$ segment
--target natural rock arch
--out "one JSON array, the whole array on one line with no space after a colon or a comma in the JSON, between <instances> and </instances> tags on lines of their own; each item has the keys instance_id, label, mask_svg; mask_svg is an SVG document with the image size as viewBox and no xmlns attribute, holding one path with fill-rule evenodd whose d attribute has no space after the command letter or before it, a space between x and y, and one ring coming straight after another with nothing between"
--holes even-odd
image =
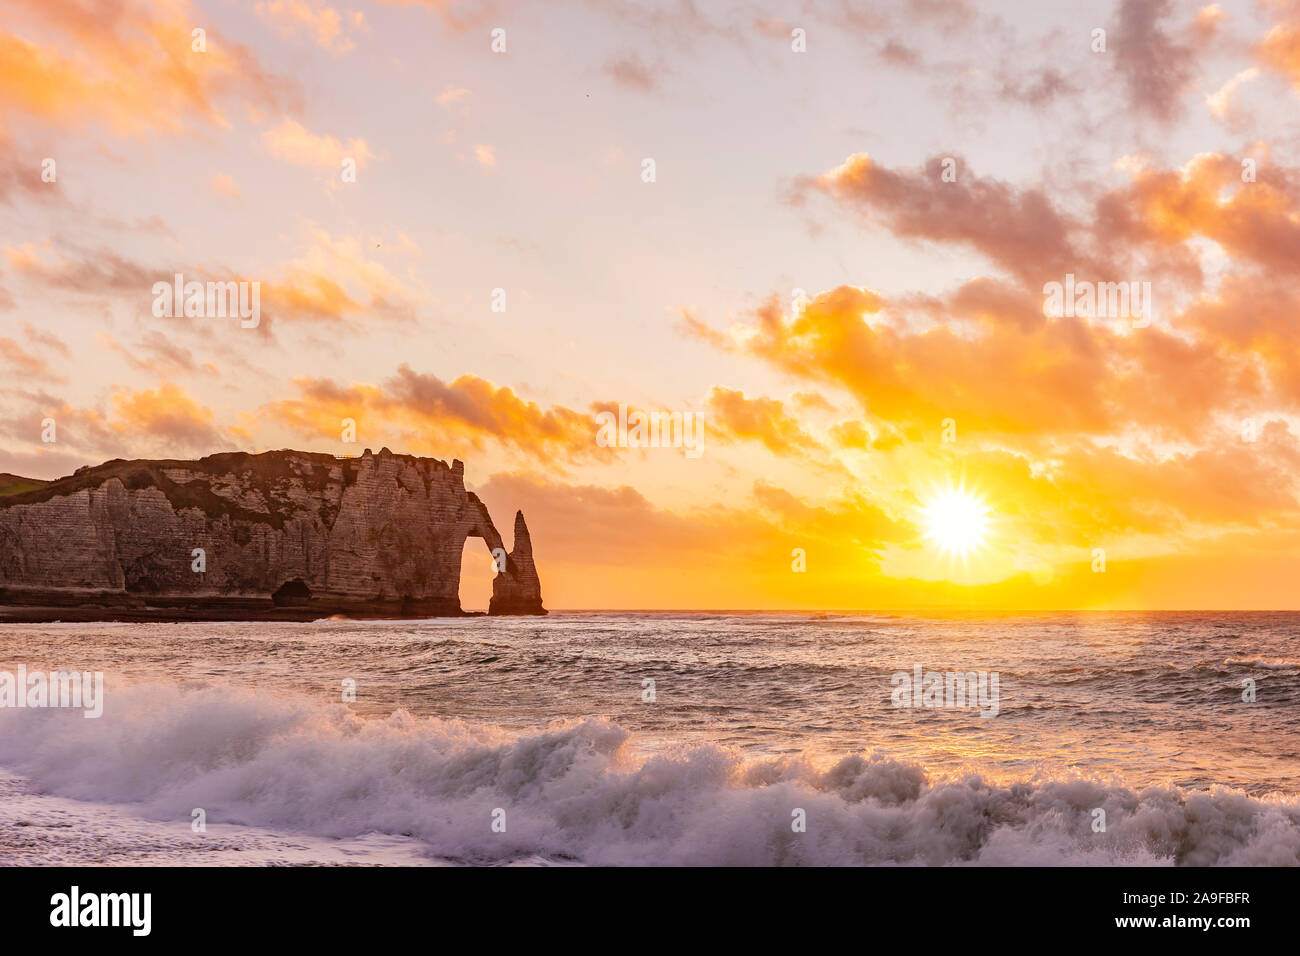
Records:
<instances>
[{"instance_id":1,"label":"natural rock arch","mask_svg":"<svg viewBox=\"0 0 1300 956\"><path fill-rule=\"evenodd\" d=\"M516 514L513 550L507 554L483 503L464 486L464 463L367 450L358 458L285 450L255 454L227 452L196 460L113 460L17 495L0 496L0 604L12 603L19 593L46 603L72 596L160 598L187 613L254 614L266 604L344 612L354 610L427 616L462 614L458 594L461 559L468 536L482 538L489 554L505 555L492 579L489 614L546 614L524 515ZM196 575L191 563L196 548L204 550L206 571Z\"/></svg>"},{"instance_id":2,"label":"natural rock arch","mask_svg":"<svg viewBox=\"0 0 1300 956\"><path fill-rule=\"evenodd\" d=\"M532 552L531 538L521 510L517 511L515 519L513 550L505 553L504 544L485 507L475 494L468 493L469 501L478 511L478 519L467 531L466 538L477 537L482 539L495 562L502 553L506 555L504 569L498 570L492 581L492 593L488 613L493 615L544 614L537 574Z\"/></svg>"}]
</instances>

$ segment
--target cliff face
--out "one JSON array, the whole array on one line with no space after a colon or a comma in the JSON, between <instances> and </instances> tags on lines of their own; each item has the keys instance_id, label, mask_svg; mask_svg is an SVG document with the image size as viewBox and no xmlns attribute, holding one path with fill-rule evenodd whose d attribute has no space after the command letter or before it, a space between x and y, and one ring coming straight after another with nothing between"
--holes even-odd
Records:
<instances>
[{"instance_id":1,"label":"cliff face","mask_svg":"<svg viewBox=\"0 0 1300 956\"><path fill-rule=\"evenodd\" d=\"M176 601L251 600L332 610L356 607L423 615L458 614L462 550L467 537L482 538L497 560L490 614L545 614L530 539L522 513L516 514L514 548L508 555L482 501L464 488L462 463L394 455L386 449L351 460L293 451L219 454L197 461L112 461L20 494L0 497L0 603L35 604L74 596Z\"/></svg>"}]
</instances>

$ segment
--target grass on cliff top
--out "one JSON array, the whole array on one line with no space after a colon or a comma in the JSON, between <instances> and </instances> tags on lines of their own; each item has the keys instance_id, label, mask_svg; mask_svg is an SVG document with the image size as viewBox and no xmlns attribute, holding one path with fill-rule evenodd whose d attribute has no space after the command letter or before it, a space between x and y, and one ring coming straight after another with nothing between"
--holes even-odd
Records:
<instances>
[{"instance_id":1,"label":"grass on cliff top","mask_svg":"<svg viewBox=\"0 0 1300 956\"><path fill-rule=\"evenodd\" d=\"M166 496L174 509L196 508L213 517L228 516L233 520L267 523L279 530L291 515L293 508L277 509L272 489L282 481L296 479L312 490L323 490L328 483L328 471L334 464L342 467L344 484L351 484L355 479L361 458L338 460L331 454L282 450L254 454L239 452L218 453L198 460L131 460L115 459L96 466L83 467L70 476L49 482L6 476L21 482L33 482L30 487L6 492L0 483L0 510L15 505L36 504L83 490L96 488L112 478L118 478L129 491L155 486ZM163 472L170 469L184 469L214 476L232 474L260 492L271 508L270 512L250 511L212 492L207 483L196 481L182 484L169 479ZM310 474L301 474L291 465L292 460L309 461L315 466Z\"/></svg>"},{"instance_id":2,"label":"grass on cliff top","mask_svg":"<svg viewBox=\"0 0 1300 956\"><path fill-rule=\"evenodd\" d=\"M233 520L260 522L282 529L287 514L274 509L274 499L269 493L273 485L284 479L298 478L309 486L327 484L328 466L337 463L332 455L292 452L292 458L311 460L316 467L310 475L299 475L290 465L290 452L270 452L257 455L235 452L217 454L198 460L111 460L100 465L82 467L72 475L17 493L0 496L0 509L17 505L34 504L96 488L113 478L118 478L129 491L155 487L164 493L174 509L197 508L212 517L228 516ZM186 469L214 476L233 474L261 492L273 509L269 512L252 511L213 493L206 482L177 483L163 473L170 469ZM344 467L345 482L355 469Z\"/></svg>"},{"instance_id":3,"label":"grass on cliff top","mask_svg":"<svg viewBox=\"0 0 1300 956\"><path fill-rule=\"evenodd\" d=\"M28 478L7 473L0 473L0 498L22 494L45 486L49 483L43 480Z\"/></svg>"}]
</instances>

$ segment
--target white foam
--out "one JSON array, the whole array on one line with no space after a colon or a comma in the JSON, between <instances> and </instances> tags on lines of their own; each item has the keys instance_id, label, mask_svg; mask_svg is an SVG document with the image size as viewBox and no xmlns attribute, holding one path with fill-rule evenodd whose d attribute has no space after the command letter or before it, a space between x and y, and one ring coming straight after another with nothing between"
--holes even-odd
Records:
<instances>
[{"instance_id":1,"label":"white foam","mask_svg":"<svg viewBox=\"0 0 1300 956\"><path fill-rule=\"evenodd\" d=\"M342 707L224 687L130 686L113 681L104 718L86 721L77 711L0 710L0 763L25 776L29 787L58 798L112 805L113 820L129 815L187 833L192 808L202 807L213 827L264 828L276 834L351 841L380 838L414 840L433 857L456 862L761 865L772 864L1106 864L1300 864L1300 803L1252 798L1230 790L1188 793L1172 787L1135 789L1081 780L1052 780L995 787L977 778L931 782L916 764L854 754L822 767L804 758L756 761L710 745L644 758L621 727L595 719L516 735L485 725L396 714L384 720L361 720ZM792 832L793 810L806 812L807 832ZM1106 832L1091 829L1097 807L1106 810ZM496 809L505 810L506 832L492 831ZM0 859L9 853L7 832L0 817Z\"/></svg>"},{"instance_id":2,"label":"white foam","mask_svg":"<svg viewBox=\"0 0 1300 956\"><path fill-rule=\"evenodd\" d=\"M22 778L0 771L0 864L34 866L134 865L138 866L203 865L364 865L428 865L438 862L427 855L427 847L411 838L373 833L349 839L337 839L226 824L212 824L196 833L189 822L151 820L140 816L132 806L91 803L34 793Z\"/></svg>"},{"instance_id":3,"label":"white foam","mask_svg":"<svg viewBox=\"0 0 1300 956\"><path fill-rule=\"evenodd\" d=\"M1223 662L1227 665L1250 667L1273 670L1289 670L1300 669L1300 663L1285 661L1271 661L1260 659L1238 659L1227 659Z\"/></svg>"}]
</instances>

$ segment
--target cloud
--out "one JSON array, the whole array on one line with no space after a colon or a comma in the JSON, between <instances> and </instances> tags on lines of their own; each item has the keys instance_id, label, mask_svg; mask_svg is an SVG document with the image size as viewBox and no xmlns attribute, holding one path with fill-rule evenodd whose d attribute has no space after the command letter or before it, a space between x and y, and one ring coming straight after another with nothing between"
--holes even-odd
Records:
<instances>
[{"instance_id":1,"label":"cloud","mask_svg":"<svg viewBox=\"0 0 1300 956\"><path fill-rule=\"evenodd\" d=\"M1125 81L1131 107L1141 115L1166 123L1175 119L1182 110L1181 98L1195 77L1194 50L1188 45L1176 42L1160 24L1171 12L1171 0L1122 0L1119 9L1118 26L1111 34L1110 47L1116 67Z\"/></svg>"},{"instance_id":2,"label":"cloud","mask_svg":"<svg viewBox=\"0 0 1300 956\"><path fill-rule=\"evenodd\" d=\"M380 385L356 383L347 386L325 379L301 378L294 380L301 397L275 401L264 408L262 415L304 435L335 443L344 417L357 421L360 443L403 446L438 454L482 448L487 441L528 458L577 462L613 458L614 450L596 445L598 427L593 416L558 405L546 409L517 395L512 389L469 374L448 382L402 365L395 375Z\"/></svg>"},{"instance_id":3,"label":"cloud","mask_svg":"<svg viewBox=\"0 0 1300 956\"><path fill-rule=\"evenodd\" d=\"M1061 97L1078 93L1081 90L1056 68L1042 68L1026 79L1006 75L1002 76L999 94L1002 98L1036 108L1044 106Z\"/></svg>"},{"instance_id":4,"label":"cloud","mask_svg":"<svg viewBox=\"0 0 1300 956\"><path fill-rule=\"evenodd\" d=\"M52 242L48 240L40 243L29 242L3 248L5 256L15 274L53 290L90 295L127 295L143 303L151 300L150 287L161 275L171 275L163 270L150 269L115 251L107 248L87 249L66 245L62 252L56 251Z\"/></svg>"},{"instance_id":5,"label":"cloud","mask_svg":"<svg viewBox=\"0 0 1300 956\"><path fill-rule=\"evenodd\" d=\"M757 440L776 455L792 455L819 448L818 444L785 409L783 402L765 397L747 398L742 391L713 386L707 402L710 428L726 441Z\"/></svg>"},{"instance_id":6,"label":"cloud","mask_svg":"<svg viewBox=\"0 0 1300 956\"><path fill-rule=\"evenodd\" d=\"M273 107L281 98L276 84L247 49L203 25L207 19L186 0L122 0L110 3L50 2L46 0L12 0L6 5L7 25L0 33L0 124L24 117L78 130L94 123L122 137L158 132L178 135L194 124L227 128L226 105ZM207 29L205 52L194 52L192 30Z\"/></svg>"},{"instance_id":7,"label":"cloud","mask_svg":"<svg viewBox=\"0 0 1300 956\"><path fill-rule=\"evenodd\" d=\"M6 246L1 251L15 275L57 294L71 293L123 301L136 315L147 315L152 307L154 283L171 282L178 271L189 280L259 282L262 320L258 331L268 335L278 321L359 325L371 321L412 321L428 297L425 291L394 275L372 248L383 245L370 238L333 234L311 223L305 223L306 243L298 256L273 266L267 275L242 275L226 266L176 262L146 265L107 248L86 249L65 244L57 248L51 240ZM399 238L390 248L408 254L417 246Z\"/></svg>"},{"instance_id":8,"label":"cloud","mask_svg":"<svg viewBox=\"0 0 1300 956\"><path fill-rule=\"evenodd\" d=\"M891 65L912 68L919 68L921 64L920 54L914 49L894 39L890 39L880 46L879 52L880 58Z\"/></svg>"},{"instance_id":9,"label":"cloud","mask_svg":"<svg viewBox=\"0 0 1300 956\"><path fill-rule=\"evenodd\" d=\"M239 188L232 177L223 173L216 173L208 183L213 193L217 195L238 200L242 198Z\"/></svg>"},{"instance_id":10,"label":"cloud","mask_svg":"<svg viewBox=\"0 0 1300 956\"><path fill-rule=\"evenodd\" d=\"M1261 393L1249 370L1253 356L1235 357L1212 344L1186 341L1182 336L1151 326L1138 334L1077 318L1043 316L1042 297L1011 287L998 290L980 282L977 295L968 285L939 303L950 319L943 325L918 327L869 290L845 286L817 295L799 314L785 318L775 295L755 312L751 323L738 326L723 336L726 350L753 356L802 381L835 384L854 396L875 420L896 425L922 425L934 431L944 418L954 417L966 431L1023 436L1103 435L1140 424L1180 435L1197 434L1218 410ZM1010 319L995 303L1023 297ZM705 339L717 342L716 331Z\"/></svg>"},{"instance_id":11,"label":"cloud","mask_svg":"<svg viewBox=\"0 0 1300 956\"><path fill-rule=\"evenodd\" d=\"M1254 51L1257 62L1262 66L1288 79L1296 90L1300 93L1300 6L1281 0L1266 0L1265 6L1278 12L1282 18L1268 33Z\"/></svg>"},{"instance_id":12,"label":"cloud","mask_svg":"<svg viewBox=\"0 0 1300 956\"><path fill-rule=\"evenodd\" d=\"M71 353L66 343L58 336L51 332L37 328L25 321L22 326L25 337L35 344L55 352L64 357L69 357Z\"/></svg>"},{"instance_id":13,"label":"cloud","mask_svg":"<svg viewBox=\"0 0 1300 956\"><path fill-rule=\"evenodd\" d=\"M427 297L423 291L395 276L375 254L372 242L356 236L334 235L313 224L307 223L308 244L300 255L275 267L270 278L262 286L263 311L271 321L279 320L349 324L365 323L372 320L413 321L420 305ZM395 248L404 247L400 239Z\"/></svg>"},{"instance_id":14,"label":"cloud","mask_svg":"<svg viewBox=\"0 0 1300 956\"><path fill-rule=\"evenodd\" d=\"M777 518L784 527L797 530L799 534L822 540L838 540L852 547L877 548L890 541L903 541L914 535L915 531L907 522L893 518L861 492L850 493L829 505L812 505L787 490L760 480L755 482L753 489L754 496L761 509Z\"/></svg>"},{"instance_id":15,"label":"cloud","mask_svg":"<svg viewBox=\"0 0 1300 956\"><path fill-rule=\"evenodd\" d=\"M836 407L818 392L795 392L791 398L792 404L804 411L834 412Z\"/></svg>"},{"instance_id":16,"label":"cloud","mask_svg":"<svg viewBox=\"0 0 1300 956\"><path fill-rule=\"evenodd\" d=\"M1183 247L1196 236L1211 239L1238 262L1238 268L1250 262L1294 276L1300 266L1300 179L1294 171L1270 162L1262 167L1256 182L1244 182L1242 159L1215 153L1199 154L1179 169L1138 168L1129 184L1105 194L1097 203L1097 233L1115 243L1152 247Z\"/></svg>"},{"instance_id":17,"label":"cloud","mask_svg":"<svg viewBox=\"0 0 1300 956\"><path fill-rule=\"evenodd\" d=\"M23 151L13 142L6 139L0 130L0 204L13 205L20 199L54 203L66 201L64 191L54 182L45 182L42 176L44 160L51 157L38 157L29 150Z\"/></svg>"},{"instance_id":18,"label":"cloud","mask_svg":"<svg viewBox=\"0 0 1300 956\"><path fill-rule=\"evenodd\" d=\"M817 190L883 224L895 236L967 245L1020 277L1040 281L1045 272L1060 274L1085 268L1090 260L1074 244L1075 223L1057 210L1041 188L1020 189L1000 181L974 176L960 157L933 157L921 171L897 172L881 165L865 153L856 153L839 166L814 179L801 181L800 191ZM956 181L945 182L943 176L946 158L955 161Z\"/></svg>"},{"instance_id":19,"label":"cloud","mask_svg":"<svg viewBox=\"0 0 1300 956\"><path fill-rule=\"evenodd\" d=\"M52 379L48 364L45 360L27 351L17 342L11 338L5 337L0 337L0 361L8 365L12 374L26 377Z\"/></svg>"},{"instance_id":20,"label":"cloud","mask_svg":"<svg viewBox=\"0 0 1300 956\"><path fill-rule=\"evenodd\" d=\"M438 105L447 108L461 101L470 94L470 90L449 85L435 99Z\"/></svg>"},{"instance_id":21,"label":"cloud","mask_svg":"<svg viewBox=\"0 0 1300 956\"><path fill-rule=\"evenodd\" d=\"M226 445L213 423L214 412L195 401L182 387L166 382L156 390L141 390L119 389L110 396L113 410L112 427L119 433L161 441L162 446L201 451L206 454Z\"/></svg>"},{"instance_id":22,"label":"cloud","mask_svg":"<svg viewBox=\"0 0 1300 956\"><path fill-rule=\"evenodd\" d=\"M1223 351L1254 357L1268 387L1261 383L1260 390L1273 395L1271 402L1287 407L1300 407L1300 363L1295 360L1300 351L1300 329L1293 318L1300 313L1300 295L1294 280L1281 277L1233 274L1225 277L1215 292L1203 294L1180 316L1179 324L1203 341L1210 342Z\"/></svg>"},{"instance_id":23,"label":"cloud","mask_svg":"<svg viewBox=\"0 0 1300 956\"><path fill-rule=\"evenodd\" d=\"M462 32L486 22L498 13L499 4L493 0L378 0L381 4L398 7L423 6L436 13L447 27L456 32Z\"/></svg>"},{"instance_id":24,"label":"cloud","mask_svg":"<svg viewBox=\"0 0 1300 956\"><path fill-rule=\"evenodd\" d=\"M198 363L191 351L175 343L173 339L156 330L143 336L133 351L120 343L106 332L97 333L96 338L107 349L123 358L132 368L159 378L165 378L184 373L196 373L217 374L217 368L210 362Z\"/></svg>"},{"instance_id":25,"label":"cloud","mask_svg":"<svg viewBox=\"0 0 1300 956\"><path fill-rule=\"evenodd\" d=\"M284 161L296 165L340 172L344 158L354 160L358 169L362 169L376 157L363 138L351 138L345 145L333 136L313 134L297 121L285 116L279 125L263 132L262 141L271 154Z\"/></svg>"},{"instance_id":26,"label":"cloud","mask_svg":"<svg viewBox=\"0 0 1300 956\"><path fill-rule=\"evenodd\" d=\"M628 88L643 92L649 92L655 89L662 70L648 66L634 52L609 60L603 70L619 84Z\"/></svg>"},{"instance_id":27,"label":"cloud","mask_svg":"<svg viewBox=\"0 0 1300 956\"><path fill-rule=\"evenodd\" d=\"M870 431L861 421L855 420L845 421L832 427L831 436L839 447L863 451L869 450L874 439Z\"/></svg>"},{"instance_id":28,"label":"cloud","mask_svg":"<svg viewBox=\"0 0 1300 956\"><path fill-rule=\"evenodd\" d=\"M1129 182L1099 194L1089 217L1059 209L1041 188L1024 188L979 177L957 162L957 182L941 182L941 158L930 159L925 170L897 171L883 166L865 154L856 154L822 176L802 181L795 197L821 192L899 237L960 246L977 251L1033 291L1070 273L1096 281L1125 281L1140 278L1164 285L1166 303L1197 293L1203 280L1202 252L1191 240L1210 238L1241 266L1249 262L1291 274L1300 260L1300 173L1270 160L1265 144L1257 144L1246 158L1260 166L1255 182L1243 177L1243 158L1214 153L1199 154L1179 168L1163 169L1133 159L1117 167L1130 172ZM699 321L687 315L683 325L698 333Z\"/></svg>"},{"instance_id":29,"label":"cloud","mask_svg":"<svg viewBox=\"0 0 1300 956\"><path fill-rule=\"evenodd\" d=\"M1256 528L1277 520L1293 526L1297 518L1296 440L1280 422L1271 428L1261 422L1259 440L1249 444L1235 434L1200 450L1163 457L1137 457L1106 448L1080 448L1063 455L1052 482L1060 501L1087 503L1092 515L1072 514L1069 524L1082 533L1081 538L1128 531L1173 538L1181 524L1183 533L1194 541L1201 528L1213 528L1222 533L1225 525Z\"/></svg>"},{"instance_id":30,"label":"cloud","mask_svg":"<svg viewBox=\"0 0 1300 956\"><path fill-rule=\"evenodd\" d=\"M1231 119L1235 104L1233 99L1239 89L1246 84L1256 79L1261 72L1258 68L1252 67L1238 73L1215 92L1206 97L1206 102L1212 115L1221 120Z\"/></svg>"},{"instance_id":31,"label":"cloud","mask_svg":"<svg viewBox=\"0 0 1300 956\"><path fill-rule=\"evenodd\" d=\"M184 388L169 382L155 389L137 390L120 386L113 388L109 398L109 411L74 406L59 398L42 393L27 393L19 396L28 410L0 421L0 433L40 451L42 422L46 417L54 419L60 452L77 456L83 461L99 462L108 458L173 453L210 453L230 446L214 424L214 412L191 397Z\"/></svg>"},{"instance_id":32,"label":"cloud","mask_svg":"<svg viewBox=\"0 0 1300 956\"><path fill-rule=\"evenodd\" d=\"M254 8L258 16L267 22L274 25L285 35L291 35L301 30L309 35L318 46L331 53L342 54L354 48L354 41L344 33L345 25L358 29L364 28L364 14L355 11L346 17L337 10L324 4L321 0L264 0L255 4Z\"/></svg>"}]
</instances>

